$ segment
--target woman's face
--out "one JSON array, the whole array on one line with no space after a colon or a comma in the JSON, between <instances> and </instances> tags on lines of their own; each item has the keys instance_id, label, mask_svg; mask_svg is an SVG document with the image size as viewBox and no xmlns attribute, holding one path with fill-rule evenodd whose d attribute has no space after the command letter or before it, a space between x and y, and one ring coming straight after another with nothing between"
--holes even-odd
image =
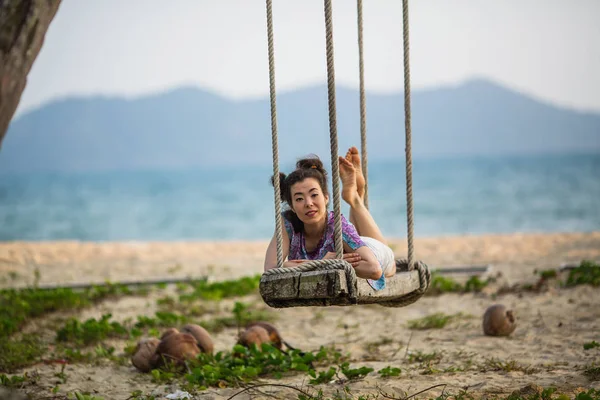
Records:
<instances>
[{"instance_id":1,"label":"woman's face","mask_svg":"<svg viewBox=\"0 0 600 400\"><path fill-rule=\"evenodd\" d=\"M292 209L303 223L309 225L319 222L325 218L327 214L327 206L329 197L324 194L317 179L313 178L307 178L302 181L296 183L291 186L291 191Z\"/></svg>"}]
</instances>

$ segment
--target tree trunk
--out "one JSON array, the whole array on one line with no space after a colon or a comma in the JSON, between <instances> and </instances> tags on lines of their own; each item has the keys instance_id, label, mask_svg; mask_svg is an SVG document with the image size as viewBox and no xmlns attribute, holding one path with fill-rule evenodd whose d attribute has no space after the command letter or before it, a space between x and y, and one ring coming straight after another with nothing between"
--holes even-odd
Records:
<instances>
[{"instance_id":1,"label":"tree trunk","mask_svg":"<svg viewBox=\"0 0 600 400\"><path fill-rule=\"evenodd\" d=\"M61 0L0 0L0 149L11 119L16 111L27 82L27 77L44 41L47 30L59 7Z\"/></svg>"}]
</instances>

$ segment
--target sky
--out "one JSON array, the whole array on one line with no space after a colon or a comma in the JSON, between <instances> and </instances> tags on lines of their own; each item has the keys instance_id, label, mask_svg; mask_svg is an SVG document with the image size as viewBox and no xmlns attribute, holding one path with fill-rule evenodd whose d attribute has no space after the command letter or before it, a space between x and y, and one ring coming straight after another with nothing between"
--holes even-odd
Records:
<instances>
[{"instance_id":1,"label":"sky","mask_svg":"<svg viewBox=\"0 0 600 400\"><path fill-rule=\"evenodd\" d=\"M55 99L70 96L105 95L131 98L159 92L183 85L201 87L234 99L268 97L269 89L265 0L63 0L47 34L44 45L30 73L17 115ZM456 85L470 78L485 78L553 104L590 111L600 111L600 0L413 0L409 4L411 85L414 90L445 85ZM304 86L327 83L323 0L273 0L273 9L277 90L288 91ZM383 93L401 90L403 86L402 0L363 0L365 83L367 90ZM359 87L356 0L333 0L333 28L336 84Z\"/></svg>"}]
</instances>

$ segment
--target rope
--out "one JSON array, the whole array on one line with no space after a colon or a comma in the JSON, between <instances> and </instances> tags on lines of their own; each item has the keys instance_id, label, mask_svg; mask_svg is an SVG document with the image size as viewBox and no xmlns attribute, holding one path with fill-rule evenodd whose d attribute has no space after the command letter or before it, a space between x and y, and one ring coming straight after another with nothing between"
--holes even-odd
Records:
<instances>
[{"instance_id":1,"label":"rope","mask_svg":"<svg viewBox=\"0 0 600 400\"><path fill-rule=\"evenodd\" d=\"M333 40L332 7L331 0L325 0L324 3L326 34L327 66L328 84L329 118L331 161L333 178L332 179L334 203L335 226L334 233L336 256L340 260L343 256L343 245L342 236L340 195L339 186L339 172L338 149L336 117L335 86L334 53Z\"/></svg>"},{"instance_id":2,"label":"rope","mask_svg":"<svg viewBox=\"0 0 600 400\"><path fill-rule=\"evenodd\" d=\"M274 268L264 271L263 275L276 275L299 272L299 273L312 271L317 270L325 270L344 269L339 266L345 267L350 265L351 271L355 273L355 272L351 265L347 261L338 259L321 259L317 260L311 260L298 265L293 267L285 268Z\"/></svg>"},{"instance_id":3,"label":"rope","mask_svg":"<svg viewBox=\"0 0 600 400\"><path fill-rule=\"evenodd\" d=\"M410 82L409 43L408 0L403 0L403 22L404 66L404 91L405 113L406 156L407 210L407 219L408 259L408 264L410 269L412 269L414 258L413 231L413 210L412 185L411 126Z\"/></svg>"},{"instance_id":4,"label":"rope","mask_svg":"<svg viewBox=\"0 0 600 400\"><path fill-rule=\"evenodd\" d=\"M268 41L269 75L270 85L271 126L272 136L272 154L273 164L275 216L277 244L277 264L280 268L283 264L283 256L282 245L283 239L282 235L281 212L281 196L279 174L278 145L277 123L276 112L276 99L275 76L274 47L272 13L272 0L266 0L267 21Z\"/></svg>"},{"instance_id":5,"label":"rope","mask_svg":"<svg viewBox=\"0 0 600 400\"><path fill-rule=\"evenodd\" d=\"M368 198L368 178L367 155L366 126L366 101L364 81L364 66L363 43L363 27L362 4L362 0L357 0L357 10L358 40L359 60L360 112L361 151L361 159L362 171L365 181L364 203L366 208L369 209Z\"/></svg>"},{"instance_id":6,"label":"rope","mask_svg":"<svg viewBox=\"0 0 600 400\"><path fill-rule=\"evenodd\" d=\"M343 247L341 227L341 215L339 181L339 171L335 95L335 80L331 0L326 0L324 5L325 13L328 85L329 117L335 222L335 237L336 259L309 261L293 268L283 268L281 211L278 159L276 108L275 73L273 42L272 9L271 0L266 0L267 14L271 108L271 114L274 184L275 207L276 211L277 251L278 267L264 272L263 277L274 275L295 275L314 270L334 270L343 269L346 275L349 301L357 304L357 279L355 269L347 262L342 259ZM408 228L408 260L396 260L397 270L410 271L416 268L419 276L419 289L412 292L393 301L381 302L381 305L391 307L402 307L416 302L427 290L430 284L431 276L427 265L420 261L414 262L412 182L411 133L409 46L408 11L408 0L403 0L404 79L406 147L407 212ZM361 102L361 140L363 173L367 178L366 123L366 113L364 83L363 43L362 26L362 0L357 0L359 41L360 96ZM276 307L287 307L330 304L332 299L294 299L283 301L269 301L269 305ZM365 204L368 198L365 191Z\"/></svg>"}]
</instances>

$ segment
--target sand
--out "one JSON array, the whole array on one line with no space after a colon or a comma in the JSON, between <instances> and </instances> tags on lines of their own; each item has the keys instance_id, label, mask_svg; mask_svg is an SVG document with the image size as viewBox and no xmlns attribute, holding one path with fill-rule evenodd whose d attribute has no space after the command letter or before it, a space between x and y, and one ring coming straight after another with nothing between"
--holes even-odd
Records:
<instances>
[{"instance_id":1,"label":"sand","mask_svg":"<svg viewBox=\"0 0 600 400\"><path fill-rule=\"evenodd\" d=\"M333 345L344 354L349 353L351 366L370 366L376 370L363 379L318 386L329 396L348 385L354 397L382 392L398 399L436 385L443 385L430 390L417 397L434 398L444 391L454 393L465 388L477 396L506 395L529 386L555 386L565 393L574 393L580 388L600 388L600 381L592 381L583 371L590 366L600 365L600 349L583 350L583 344L594 340L600 343L600 289L587 286L571 288L550 287L537 291L498 291L503 287L536 282L534 271L558 267L564 263L578 263L583 259L600 260L600 232L559 234L525 234L418 238L415 242L416 257L426 262L432 269L468 265L492 265L491 275L498 277L496 284L479 293L426 296L411 306L394 309L379 306L268 308L257 295L242 299L276 314L275 324L286 340L302 350L315 350L322 346ZM188 242L156 243L0 242L0 284L4 287L21 287L32 283L37 269L39 285L61 285L90 282L207 277L214 281L261 273L266 241L252 242ZM148 374L139 373L131 365L121 366L105 363L98 365L73 364L66 366L67 382L60 384L60 395L78 390L91 392L106 399L127 399L136 389L155 394L160 399L178 388L152 383ZM157 309L154 297L129 297L114 301L108 301L73 315L82 320L109 312L118 320L144 315L152 316ZM518 327L510 337L498 338L483 336L481 322L485 308L500 302L515 311ZM39 375L37 383L22 390L37 398L52 398L50 390L56 385L60 365L41 363L21 371ZM410 330L407 322L436 312L457 316L444 328L432 330ZM234 398L297 398L298 392L284 387L263 387ZM229 350L236 340L237 329L227 329L213 335L216 351ZM240 388L211 388L193 397L200 399L225 399L238 392ZM295 374L279 380L267 379L260 383L282 383L311 389L305 374ZM400 367L402 372L399 377L382 378L375 372L386 366ZM234 299L221 302L211 316L230 314ZM406 240L396 239L390 241L398 258L406 254ZM421 353L436 354L436 360L428 366L414 360ZM33 321L23 331L36 331L44 322ZM126 342L115 341L116 352L122 352Z\"/></svg>"}]
</instances>

